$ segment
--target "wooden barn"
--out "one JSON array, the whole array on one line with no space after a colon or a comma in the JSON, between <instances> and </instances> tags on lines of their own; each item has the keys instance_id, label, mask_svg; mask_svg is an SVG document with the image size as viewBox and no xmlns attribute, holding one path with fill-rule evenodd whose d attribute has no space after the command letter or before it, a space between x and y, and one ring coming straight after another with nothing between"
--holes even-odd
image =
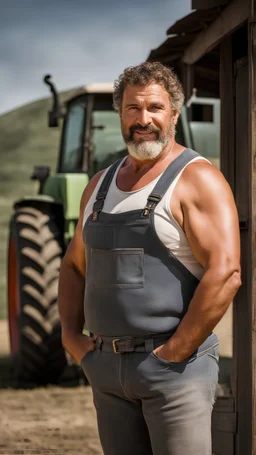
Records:
<instances>
[{"instance_id":1,"label":"wooden barn","mask_svg":"<svg viewBox=\"0 0 256 455\"><path fill-rule=\"evenodd\" d=\"M148 58L149 61L159 61L175 68L184 84L186 99L190 97L195 86L199 95L221 99L221 141L220 166L234 193L239 214L242 254L242 278L243 284L236 297L233 306L233 350L231 383L229 392L218 398L214 409L212 422L213 442L213 454L218 455L256 455L256 0L192 0L192 13L177 22L168 29L166 41L156 49L152 50Z\"/></svg>"}]
</instances>

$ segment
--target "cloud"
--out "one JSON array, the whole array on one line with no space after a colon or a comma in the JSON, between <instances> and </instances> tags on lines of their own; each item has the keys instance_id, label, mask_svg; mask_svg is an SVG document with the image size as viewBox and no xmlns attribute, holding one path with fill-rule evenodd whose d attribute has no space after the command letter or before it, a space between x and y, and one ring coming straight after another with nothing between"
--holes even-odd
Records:
<instances>
[{"instance_id":1,"label":"cloud","mask_svg":"<svg viewBox=\"0 0 256 455\"><path fill-rule=\"evenodd\" d=\"M117 0L106 2L102 0L88 1L77 0L72 4L67 0L57 0L53 2L46 0L42 3L31 0L24 0L20 3L16 0L8 0L1 11L0 22L0 77L1 95L0 112L4 112L22 104L48 95L48 88L42 84L42 75L51 72L59 90L75 87L91 82L110 81L116 78L125 67L145 60L152 48L158 47L161 42L165 40L166 29L176 20L190 12L190 0L161 0L161 9L154 0L148 0L145 8L145 1L131 0L124 5Z\"/></svg>"}]
</instances>

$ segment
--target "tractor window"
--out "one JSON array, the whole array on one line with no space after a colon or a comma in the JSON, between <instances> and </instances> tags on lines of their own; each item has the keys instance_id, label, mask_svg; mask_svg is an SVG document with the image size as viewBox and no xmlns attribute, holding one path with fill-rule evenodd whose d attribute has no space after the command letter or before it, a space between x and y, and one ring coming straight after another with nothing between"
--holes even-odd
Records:
<instances>
[{"instance_id":1,"label":"tractor window","mask_svg":"<svg viewBox=\"0 0 256 455\"><path fill-rule=\"evenodd\" d=\"M192 117L189 122L190 133L194 149L199 153L211 161L216 167L220 167L220 99L209 99L209 103L205 98L200 103L200 98L197 98L197 103L192 103L190 109L191 109Z\"/></svg>"},{"instance_id":2,"label":"tractor window","mask_svg":"<svg viewBox=\"0 0 256 455\"><path fill-rule=\"evenodd\" d=\"M191 108L191 120L197 122L214 122L214 106L209 104L192 104L190 110Z\"/></svg>"},{"instance_id":3,"label":"tractor window","mask_svg":"<svg viewBox=\"0 0 256 455\"><path fill-rule=\"evenodd\" d=\"M119 115L114 110L94 110L92 117L93 157L93 171L97 172L102 169L107 167L121 156L127 155L126 147L121 132Z\"/></svg>"},{"instance_id":4,"label":"tractor window","mask_svg":"<svg viewBox=\"0 0 256 455\"><path fill-rule=\"evenodd\" d=\"M83 150L84 121L85 109L85 99L76 101L69 106L68 112L65 120L64 127L64 132L62 152L60 168L62 172L80 172Z\"/></svg>"}]
</instances>

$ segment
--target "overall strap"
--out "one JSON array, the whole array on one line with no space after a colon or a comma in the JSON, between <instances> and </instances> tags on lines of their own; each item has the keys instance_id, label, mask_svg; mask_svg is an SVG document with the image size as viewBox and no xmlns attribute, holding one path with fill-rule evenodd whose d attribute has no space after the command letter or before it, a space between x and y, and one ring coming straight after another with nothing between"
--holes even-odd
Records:
<instances>
[{"instance_id":1,"label":"overall strap","mask_svg":"<svg viewBox=\"0 0 256 455\"><path fill-rule=\"evenodd\" d=\"M143 212L143 217L148 217L150 213L154 210L157 205L161 200L173 181L179 173L191 160L200 155L196 152L190 149L185 149L175 160L171 162L162 175L156 184L149 196L147 200L147 204Z\"/></svg>"},{"instance_id":2,"label":"overall strap","mask_svg":"<svg viewBox=\"0 0 256 455\"><path fill-rule=\"evenodd\" d=\"M109 188L115 173L119 165L124 158L122 156L121 158L114 162L109 169L104 178L102 182L96 197L96 200L93 206L93 210L92 219L94 221L96 221L99 213L102 211L107 193L108 193Z\"/></svg>"}]
</instances>

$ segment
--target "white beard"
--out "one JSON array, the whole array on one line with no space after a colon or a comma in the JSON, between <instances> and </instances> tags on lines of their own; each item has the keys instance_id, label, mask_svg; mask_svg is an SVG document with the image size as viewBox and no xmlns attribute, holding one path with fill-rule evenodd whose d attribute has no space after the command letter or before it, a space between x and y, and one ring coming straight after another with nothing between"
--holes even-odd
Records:
<instances>
[{"instance_id":1,"label":"white beard","mask_svg":"<svg viewBox=\"0 0 256 455\"><path fill-rule=\"evenodd\" d=\"M139 143L131 142L127 143L127 146L129 154L134 158L139 161L153 160L158 157L167 144L162 142L156 141L144 141Z\"/></svg>"},{"instance_id":2,"label":"white beard","mask_svg":"<svg viewBox=\"0 0 256 455\"><path fill-rule=\"evenodd\" d=\"M175 137L176 131L176 126L174 123L173 119L171 119L167 136L162 137L158 140L154 141L148 141L140 140L142 141L129 140L123 132L123 128L122 130L123 136L127 146L129 154L134 158L139 161L143 161L152 160L156 159L167 145L171 138Z\"/></svg>"}]
</instances>

